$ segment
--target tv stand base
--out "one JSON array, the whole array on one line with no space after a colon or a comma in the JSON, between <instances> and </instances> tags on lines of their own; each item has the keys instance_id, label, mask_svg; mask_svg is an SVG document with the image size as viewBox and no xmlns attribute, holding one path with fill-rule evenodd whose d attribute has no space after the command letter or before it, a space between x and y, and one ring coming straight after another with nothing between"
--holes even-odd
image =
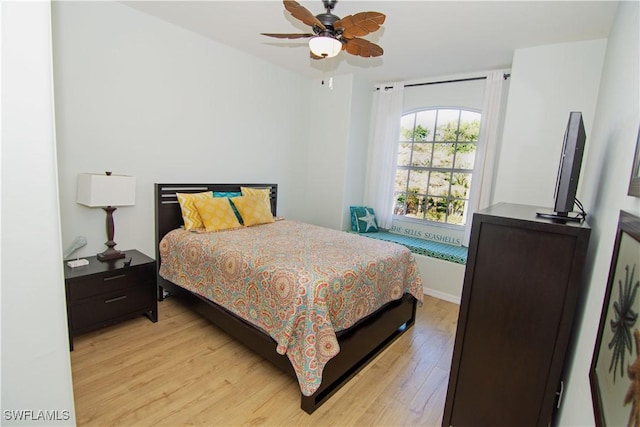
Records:
<instances>
[{"instance_id":1,"label":"tv stand base","mask_svg":"<svg viewBox=\"0 0 640 427\"><path fill-rule=\"evenodd\" d=\"M584 219L584 215L581 213L575 212L559 213L549 210L540 209L536 211L536 216L538 217L560 221L567 222L567 221L578 222L582 222Z\"/></svg>"}]
</instances>

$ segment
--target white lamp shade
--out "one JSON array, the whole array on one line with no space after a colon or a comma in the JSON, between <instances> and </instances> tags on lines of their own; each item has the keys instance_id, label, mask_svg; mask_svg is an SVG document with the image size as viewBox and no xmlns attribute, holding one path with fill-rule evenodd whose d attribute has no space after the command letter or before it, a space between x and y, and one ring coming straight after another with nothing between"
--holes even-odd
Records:
<instances>
[{"instance_id":1,"label":"white lamp shade","mask_svg":"<svg viewBox=\"0 0 640 427\"><path fill-rule=\"evenodd\" d=\"M342 43L338 40L334 38L325 36L317 36L309 39L309 45L311 52L317 56L329 58L334 57L338 55L342 49Z\"/></svg>"},{"instance_id":2,"label":"white lamp shade","mask_svg":"<svg viewBox=\"0 0 640 427\"><path fill-rule=\"evenodd\" d=\"M135 177L120 175L92 174L82 173L78 175L77 186L77 203L90 207L125 206L130 206L135 205L136 181Z\"/></svg>"}]
</instances>

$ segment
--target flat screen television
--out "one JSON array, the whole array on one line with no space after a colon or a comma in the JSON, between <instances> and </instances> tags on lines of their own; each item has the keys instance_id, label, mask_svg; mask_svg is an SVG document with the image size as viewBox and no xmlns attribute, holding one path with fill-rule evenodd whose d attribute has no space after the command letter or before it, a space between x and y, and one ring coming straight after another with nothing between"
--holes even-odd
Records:
<instances>
[{"instance_id":1,"label":"flat screen television","mask_svg":"<svg viewBox=\"0 0 640 427\"><path fill-rule=\"evenodd\" d=\"M555 188L553 212L539 212L539 216L549 217L559 219L581 221L586 215L580 203L576 198L576 194L585 144L586 140L586 135L581 112L571 112L569 118L565 132ZM574 212L574 204L580 208L580 212Z\"/></svg>"}]
</instances>

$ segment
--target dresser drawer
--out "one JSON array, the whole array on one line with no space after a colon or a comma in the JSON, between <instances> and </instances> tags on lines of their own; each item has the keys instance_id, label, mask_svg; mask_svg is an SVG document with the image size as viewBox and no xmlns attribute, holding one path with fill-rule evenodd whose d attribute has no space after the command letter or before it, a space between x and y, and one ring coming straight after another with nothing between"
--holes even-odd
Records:
<instances>
[{"instance_id":1,"label":"dresser drawer","mask_svg":"<svg viewBox=\"0 0 640 427\"><path fill-rule=\"evenodd\" d=\"M132 315L141 314L155 309L155 295L152 289L148 286L134 286L123 289L110 292L97 297L76 302L71 304L71 312L70 319L71 327L74 332L80 332L92 329L116 322L128 316Z\"/></svg>"},{"instance_id":2,"label":"dresser drawer","mask_svg":"<svg viewBox=\"0 0 640 427\"><path fill-rule=\"evenodd\" d=\"M148 288L150 282L154 281L154 272L153 268L143 267L137 268L121 269L116 271L99 274L92 276L69 280L68 284L69 300L75 301L100 295L135 286Z\"/></svg>"}]
</instances>

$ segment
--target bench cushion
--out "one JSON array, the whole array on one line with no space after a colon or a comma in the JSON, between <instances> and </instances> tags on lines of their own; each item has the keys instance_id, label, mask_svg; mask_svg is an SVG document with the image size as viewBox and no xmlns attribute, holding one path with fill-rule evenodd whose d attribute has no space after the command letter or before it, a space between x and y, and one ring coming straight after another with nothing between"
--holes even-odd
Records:
<instances>
[{"instance_id":1,"label":"bench cushion","mask_svg":"<svg viewBox=\"0 0 640 427\"><path fill-rule=\"evenodd\" d=\"M363 236L371 238L393 242L403 245L410 249L412 253L423 255L449 261L460 264L466 264L468 249L465 247L446 244L393 233L386 231L380 229L377 233L372 233L362 234Z\"/></svg>"}]
</instances>

